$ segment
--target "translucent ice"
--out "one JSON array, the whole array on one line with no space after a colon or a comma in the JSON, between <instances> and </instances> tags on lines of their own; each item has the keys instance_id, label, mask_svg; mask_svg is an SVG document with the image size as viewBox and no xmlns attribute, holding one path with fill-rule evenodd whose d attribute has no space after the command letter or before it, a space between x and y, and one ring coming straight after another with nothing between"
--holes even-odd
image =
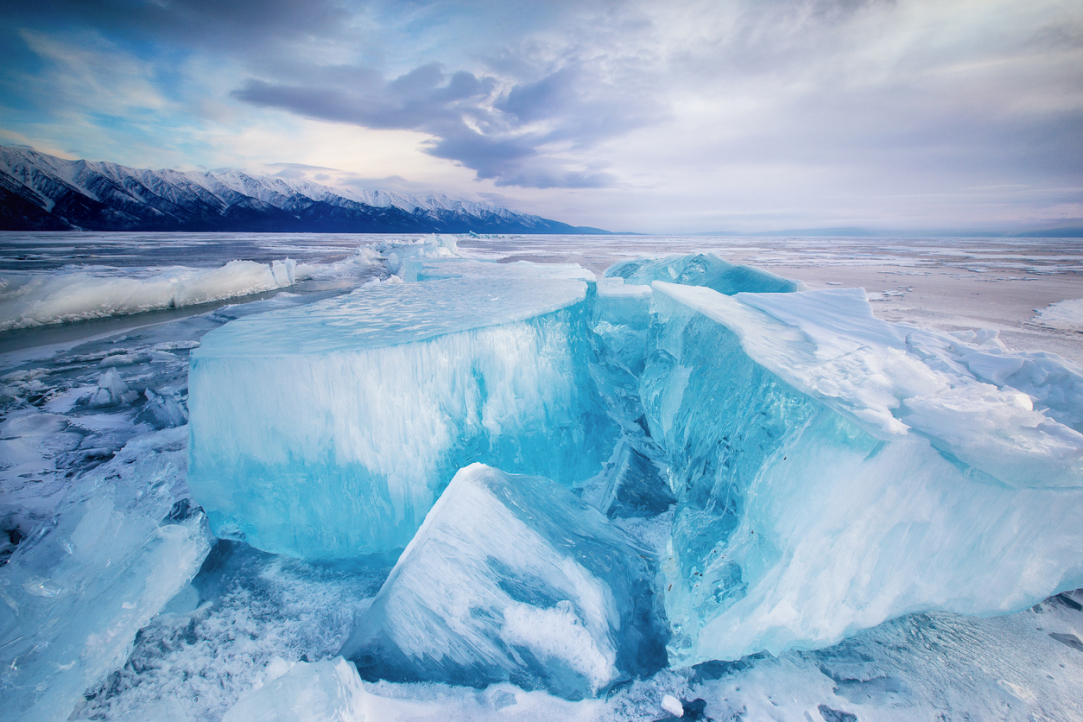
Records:
<instances>
[{"instance_id":1,"label":"translucent ice","mask_svg":"<svg viewBox=\"0 0 1083 722\"><path fill-rule=\"evenodd\" d=\"M587 284L577 280L497 274L487 279L457 278L363 288L347 296L306 306L244 317L206 335L192 357L190 373L190 487L218 535L242 539L264 550L316 559L352 557L404 548L457 468L478 460L516 472L542 474L568 485L595 475L611 452L617 430L599 406L586 368L592 353L587 334Z\"/></svg>"},{"instance_id":2,"label":"translucent ice","mask_svg":"<svg viewBox=\"0 0 1083 722\"><path fill-rule=\"evenodd\" d=\"M475 463L459 472L431 511L342 651L357 663L363 677L401 681L437 681L478 686L507 680L527 688L543 688L567 698L592 696L625 678L655 671L665 665L664 636L654 612L648 564L624 534L562 487L544 478L512 475Z\"/></svg>"},{"instance_id":3,"label":"translucent ice","mask_svg":"<svg viewBox=\"0 0 1083 722\"><path fill-rule=\"evenodd\" d=\"M726 297L709 289L655 283L648 362L642 375L641 392L653 438L666 450L672 487L679 501L666 564L666 607L674 633L670 656L684 665L710 659L733 659L761 650L825 646L855 631L908 612L935 608L971 614L996 614L1022 609L1053 593L1083 584L1083 564L1077 552L1083 542L1083 436L1033 405L1033 397L1007 385L999 387L976 378L963 359L978 350L949 337L875 320L860 290Z\"/></svg>"},{"instance_id":4,"label":"translucent ice","mask_svg":"<svg viewBox=\"0 0 1083 722\"><path fill-rule=\"evenodd\" d=\"M696 286L704 286L730 296L739 292L764 293L783 293L804 290L804 284L782 278L764 270L745 265L737 266L729 263L713 253L630 260L615 264L606 270L605 276L609 278L623 278L627 284L649 285L654 280Z\"/></svg>"},{"instance_id":5,"label":"translucent ice","mask_svg":"<svg viewBox=\"0 0 1083 722\"><path fill-rule=\"evenodd\" d=\"M299 662L283 674L244 696L223 716L223 722L364 722L368 717L365 713L365 691L354 667L341 658L313 663Z\"/></svg>"},{"instance_id":6,"label":"translucent ice","mask_svg":"<svg viewBox=\"0 0 1083 722\"><path fill-rule=\"evenodd\" d=\"M134 439L111 461L84 478L60 507L54 524L20 544L0 573L0 687L5 719L27 720L65 720L86 691L124 663L138 631L194 576L211 546L201 512L170 514L174 502L169 489L177 481L178 471L161 447L183 447L183 437L170 430Z\"/></svg>"}]
</instances>

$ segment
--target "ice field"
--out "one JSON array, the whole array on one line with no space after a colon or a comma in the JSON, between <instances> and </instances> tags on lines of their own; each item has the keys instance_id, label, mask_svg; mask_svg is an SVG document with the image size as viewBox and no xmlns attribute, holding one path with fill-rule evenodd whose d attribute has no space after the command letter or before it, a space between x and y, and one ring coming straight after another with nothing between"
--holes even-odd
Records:
<instances>
[{"instance_id":1,"label":"ice field","mask_svg":"<svg viewBox=\"0 0 1083 722\"><path fill-rule=\"evenodd\" d=\"M0 247L0 687L5 718L20 720L823 720L1077 720L1083 716L1083 254L1068 240L581 237L237 236L146 234L6 234Z\"/></svg>"}]
</instances>

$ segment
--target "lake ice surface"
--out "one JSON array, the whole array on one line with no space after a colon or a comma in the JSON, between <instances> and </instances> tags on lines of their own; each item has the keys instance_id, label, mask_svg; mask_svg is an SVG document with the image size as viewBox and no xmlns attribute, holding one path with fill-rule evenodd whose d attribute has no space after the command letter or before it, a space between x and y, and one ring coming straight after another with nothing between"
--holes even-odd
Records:
<instances>
[{"instance_id":1,"label":"lake ice surface","mask_svg":"<svg viewBox=\"0 0 1083 722\"><path fill-rule=\"evenodd\" d=\"M308 690L324 689L351 718L403 719L663 719L679 700L688 718L863 719L1075 719L1083 715L1083 593L1060 594L1017 614L984 618L937 612L905 614L815 651L794 650L662 671L613 690L607 698L575 702L501 683L478 689L432 684L352 681L335 657L390 572L390 565L312 562L261 552L239 541L219 541L198 570L176 563L150 571L134 571L127 583L146 586L114 607L95 605L84 626L108 630L120 656L99 655L100 670L81 662L53 673L57 690L87 685L83 692L40 695L71 709L71 719L218 719L227 713L239 720L294 681ZM200 523L201 514L181 504L159 514L149 501L129 502L153 481L157 505L189 499L184 464L188 357L204 334L230 320L263 311L297 309L367 283L385 282L413 251L395 252L412 238L248 236L222 245L220 237L10 234L3 238L3 271L52 277L89 273L108 278L151 278L170 266L210 271L236 259L265 264L293 258L315 270L276 295L230 305L208 304L124 317L120 330L98 321L0 333L3 426L0 513L7 536L0 553L10 558L0 572L7 606L31 603L59 637L75 643L79 637L54 622L79 603L25 570L49 554L69 555L64 579L91 579L94 561L61 550L72 534L90 550L102 499L110 499L115 513L145 515L159 545L180 540L165 528ZM876 240L532 237L504 239L459 239L460 254L482 259L576 262L599 274L612 263L644 255L713 250L732 262L750 263L822 289L861 284L869 288L878 317L956 332L962 342L980 345L984 336L966 331L992 326L1013 350L1047 349L1079 360L1080 342L1075 331L1034 318L1049 304L1083 297L1079 273L1083 259L1067 241ZM675 512L615 513L609 477L582 491L609 511L613 525L664 556ZM593 324L603 342L619 343L627 336L606 331L637 303L636 293L597 286L611 304ZM608 355L615 363L600 370L599 388L620 389L621 374L641 371L635 349L625 344ZM628 481L651 475L626 446L609 463ZM637 400L611 398L610 415L631 435L637 421L622 416ZM141 570L158 551L135 540L130 569ZM65 713L38 704L24 718L64 719ZM651 438L628 436L636 454L649 458ZM448 243L412 244L439 259ZM124 587L99 580L110 593L124 595ZM988 362L982 369L994 377L1005 369ZM0 685L22 684L8 672ZM89 261L98 268L72 268L69 264Z\"/></svg>"}]
</instances>

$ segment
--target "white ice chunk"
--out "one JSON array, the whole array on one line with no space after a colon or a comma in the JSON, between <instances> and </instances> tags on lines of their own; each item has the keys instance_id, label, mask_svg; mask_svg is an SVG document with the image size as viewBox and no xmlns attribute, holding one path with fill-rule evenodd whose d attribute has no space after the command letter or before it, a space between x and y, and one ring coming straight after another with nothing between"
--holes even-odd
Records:
<instances>
[{"instance_id":1,"label":"white ice chunk","mask_svg":"<svg viewBox=\"0 0 1083 722\"><path fill-rule=\"evenodd\" d=\"M1037 313L1034 318L1035 323L1057 329L1072 331L1083 330L1083 299L1070 299L1051 304Z\"/></svg>"},{"instance_id":2,"label":"white ice chunk","mask_svg":"<svg viewBox=\"0 0 1083 722\"><path fill-rule=\"evenodd\" d=\"M245 695L224 716L221 722L363 722L373 718L366 714L366 693L361 680L353 666L340 657L335 659L312 663L298 662L284 674Z\"/></svg>"},{"instance_id":3,"label":"white ice chunk","mask_svg":"<svg viewBox=\"0 0 1083 722\"><path fill-rule=\"evenodd\" d=\"M647 563L630 541L598 512L555 483L544 478L509 475L477 463L460 470L431 511L342 651L356 661L364 677L406 681L438 681L479 686L507 680L528 688L542 688L571 699L595 695L622 678L652 672L664 664L664 636L654 614Z\"/></svg>"}]
</instances>

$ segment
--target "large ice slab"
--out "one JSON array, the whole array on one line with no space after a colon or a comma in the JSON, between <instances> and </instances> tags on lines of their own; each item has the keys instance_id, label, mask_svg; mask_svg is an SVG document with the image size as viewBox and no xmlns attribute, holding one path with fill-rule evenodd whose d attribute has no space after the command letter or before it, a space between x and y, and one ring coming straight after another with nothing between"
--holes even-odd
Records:
<instances>
[{"instance_id":1,"label":"large ice slab","mask_svg":"<svg viewBox=\"0 0 1083 722\"><path fill-rule=\"evenodd\" d=\"M357 663L363 677L403 681L436 681L477 686L504 681L573 698L592 696L629 677L651 673L665 665L664 631L655 614L648 563L628 538L570 492L546 478L511 475L476 463L459 471L431 511L342 651Z\"/></svg>"},{"instance_id":2,"label":"large ice slab","mask_svg":"<svg viewBox=\"0 0 1083 722\"><path fill-rule=\"evenodd\" d=\"M588 284L578 280L495 274L487 279L457 278L363 288L347 296L307 306L245 317L206 335L192 358L190 374L190 486L218 535L243 539L260 549L310 558L343 558L403 549L457 469L477 460L516 472L541 474L568 485L596 474L612 449L616 428L600 409L587 370L592 353L585 320Z\"/></svg>"},{"instance_id":3,"label":"large ice slab","mask_svg":"<svg viewBox=\"0 0 1083 722\"><path fill-rule=\"evenodd\" d=\"M803 283L782 278L769 272L752 266L731 264L714 253L701 253L678 256L666 256L659 258L643 258L617 263L607 269L604 275L608 278L623 278L627 284L649 285L654 281L670 282L686 285L708 287L726 295L732 295L740 292L761 293L787 293L806 289Z\"/></svg>"},{"instance_id":4,"label":"large ice slab","mask_svg":"<svg viewBox=\"0 0 1083 722\"><path fill-rule=\"evenodd\" d=\"M932 609L987 615L1020 610L1049 595L1083 585L1083 475L1080 471L1083 437L1019 389L987 383L971 372L967 359L978 353L1010 361L1011 355L954 338L875 320L860 290L726 297L709 289L655 283L650 349L640 388L652 436L667 451L671 485L679 501L666 564L666 608L674 633L670 657L683 665L711 659L735 659L755 651L826 646L855 631L908 612ZM1079 379L1061 362L1061 380Z\"/></svg>"},{"instance_id":5,"label":"large ice slab","mask_svg":"<svg viewBox=\"0 0 1083 722\"><path fill-rule=\"evenodd\" d=\"M170 491L179 476L168 449L183 448L183 436L171 429L132 440L114 459L82 478L59 508L54 524L21 543L0 573L0 696L5 720L48 721L67 719L84 694L125 662L137 633L193 578L209 550L211 541L201 513L182 505L174 507Z\"/></svg>"}]
</instances>

